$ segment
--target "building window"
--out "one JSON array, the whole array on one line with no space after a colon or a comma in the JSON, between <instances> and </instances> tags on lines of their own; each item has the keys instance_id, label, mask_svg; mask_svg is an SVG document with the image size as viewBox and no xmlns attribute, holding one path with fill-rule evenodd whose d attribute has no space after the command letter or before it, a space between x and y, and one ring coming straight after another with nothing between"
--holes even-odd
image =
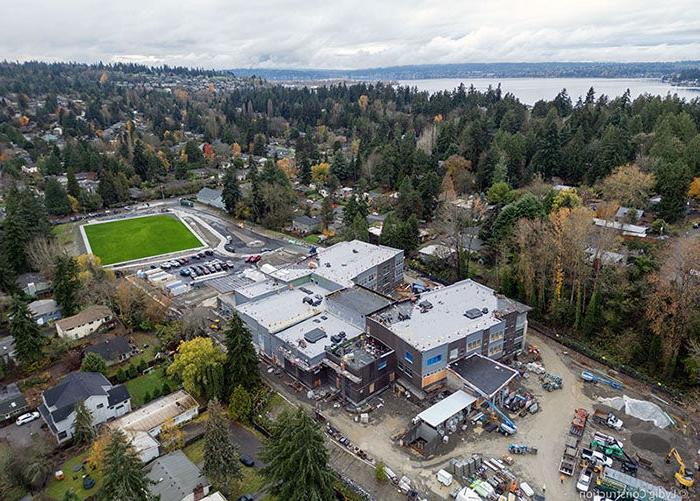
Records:
<instances>
[{"instance_id":1,"label":"building window","mask_svg":"<svg viewBox=\"0 0 700 501\"><path fill-rule=\"evenodd\" d=\"M459 355L459 349L455 348L456 349L451 350L449 355L449 359L452 360L456 359Z\"/></svg>"},{"instance_id":2,"label":"building window","mask_svg":"<svg viewBox=\"0 0 700 501\"><path fill-rule=\"evenodd\" d=\"M411 353L407 351L406 353L405 351L405 357L404 357L406 361L412 364L414 363L414 359L412 354Z\"/></svg>"},{"instance_id":3,"label":"building window","mask_svg":"<svg viewBox=\"0 0 700 501\"><path fill-rule=\"evenodd\" d=\"M442 359L442 355L440 354L427 359L426 365L430 366L439 363Z\"/></svg>"},{"instance_id":4,"label":"building window","mask_svg":"<svg viewBox=\"0 0 700 501\"><path fill-rule=\"evenodd\" d=\"M482 342L481 338L479 338L468 342L467 347L467 352L469 352L480 349Z\"/></svg>"},{"instance_id":5,"label":"building window","mask_svg":"<svg viewBox=\"0 0 700 501\"><path fill-rule=\"evenodd\" d=\"M103 408L104 406L104 404L102 403L98 404L97 404L96 408Z\"/></svg>"},{"instance_id":6,"label":"building window","mask_svg":"<svg viewBox=\"0 0 700 501\"><path fill-rule=\"evenodd\" d=\"M62 431L57 434L58 439L63 439L67 437L67 432L65 431Z\"/></svg>"},{"instance_id":7,"label":"building window","mask_svg":"<svg viewBox=\"0 0 700 501\"><path fill-rule=\"evenodd\" d=\"M492 332L490 336L490 342L494 342L503 339L504 335L504 331L500 331L496 332Z\"/></svg>"},{"instance_id":8,"label":"building window","mask_svg":"<svg viewBox=\"0 0 700 501\"><path fill-rule=\"evenodd\" d=\"M388 363L386 359L378 361L378 367L377 365L378 370L381 370L386 368Z\"/></svg>"},{"instance_id":9,"label":"building window","mask_svg":"<svg viewBox=\"0 0 700 501\"><path fill-rule=\"evenodd\" d=\"M488 354L490 356L494 355L501 352L503 347L502 343L497 343L499 344L492 345L489 347Z\"/></svg>"}]
</instances>

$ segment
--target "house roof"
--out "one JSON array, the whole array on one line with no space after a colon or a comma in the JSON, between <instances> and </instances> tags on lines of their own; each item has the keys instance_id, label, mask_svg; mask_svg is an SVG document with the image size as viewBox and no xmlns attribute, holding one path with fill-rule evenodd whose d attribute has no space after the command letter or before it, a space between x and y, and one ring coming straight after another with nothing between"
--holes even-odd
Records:
<instances>
[{"instance_id":1,"label":"house roof","mask_svg":"<svg viewBox=\"0 0 700 501\"><path fill-rule=\"evenodd\" d=\"M320 224L320 220L317 218L305 215L301 215L293 218L293 222L299 224L310 226L314 226Z\"/></svg>"},{"instance_id":2,"label":"house roof","mask_svg":"<svg viewBox=\"0 0 700 501\"><path fill-rule=\"evenodd\" d=\"M417 417L432 427L436 428L443 423L475 402L476 398L461 390L459 390L420 413Z\"/></svg>"},{"instance_id":3,"label":"house roof","mask_svg":"<svg viewBox=\"0 0 700 501\"><path fill-rule=\"evenodd\" d=\"M85 352L95 353L105 360L110 361L119 360L120 356L131 352L132 348L127 339L122 336L117 336L111 339L107 339L101 342L88 347Z\"/></svg>"},{"instance_id":4,"label":"house roof","mask_svg":"<svg viewBox=\"0 0 700 501\"><path fill-rule=\"evenodd\" d=\"M46 413L50 415L54 422L62 421L72 413L76 403L87 399L93 396L107 396L109 405L111 406L124 401L130 398L128 391L124 385L113 386L102 373L94 372L73 372L64 377L57 385L44 391L43 396L47 408ZM55 408L51 412L49 408Z\"/></svg>"},{"instance_id":5,"label":"house roof","mask_svg":"<svg viewBox=\"0 0 700 501\"><path fill-rule=\"evenodd\" d=\"M190 461L180 449L153 461L151 469L147 474L148 478L153 482L149 488L152 494L168 501L178 501L193 493L194 489L199 486L208 486L209 482L196 465Z\"/></svg>"},{"instance_id":6,"label":"house roof","mask_svg":"<svg viewBox=\"0 0 700 501\"><path fill-rule=\"evenodd\" d=\"M450 369L466 382L468 386L476 390L480 395L484 395L490 398L503 387L519 374L518 372L494 360L479 354L475 354L463 359L462 359L450 365Z\"/></svg>"},{"instance_id":7,"label":"house roof","mask_svg":"<svg viewBox=\"0 0 700 501\"><path fill-rule=\"evenodd\" d=\"M132 412L125 415L110 423L110 427L133 432L147 432L160 426L168 420L176 417L185 412L198 407L197 401L184 390L179 390L175 392L160 398Z\"/></svg>"},{"instance_id":8,"label":"house roof","mask_svg":"<svg viewBox=\"0 0 700 501\"><path fill-rule=\"evenodd\" d=\"M27 405L26 399L20 391L18 385L15 383L11 383L7 385L0 386L0 419L7 415L11 415L25 409Z\"/></svg>"},{"instance_id":9,"label":"house roof","mask_svg":"<svg viewBox=\"0 0 700 501\"><path fill-rule=\"evenodd\" d=\"M41 300L33 301L27 305L34 316L39 316L51 313L59 310L59 307L55 300L51 299L43 299Z\"/></svg>"},{"instance_id":10,"label":"house roof","mask_svg":"<svg viewBox=\"0 0 700 501\"><path fill-rule=\"evenodd\" d=\"M113 315L111 310L107 307L102 305L93 305L86 308L77 314L60 320L56 322L56 325L65 331L73 329L87 324L94 321L102 320Z\"/></svg>"},{"instance_id":11,"label":"house roof","mask_svg":"<svg viewBox=\"0 0 700 501\"><path fill-rule=\"evenodd\" d=\"M9 357L14 358L15 354L15 339L11 336L7 336L0 338L0 357Z\"/></svg>"}]
</instances>

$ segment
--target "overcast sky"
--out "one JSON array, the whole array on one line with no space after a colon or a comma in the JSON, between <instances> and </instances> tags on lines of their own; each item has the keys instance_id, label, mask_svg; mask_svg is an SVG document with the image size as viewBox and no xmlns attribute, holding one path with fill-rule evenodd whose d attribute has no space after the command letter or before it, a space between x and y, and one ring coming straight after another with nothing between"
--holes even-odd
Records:
<instances>
[{"instance_id":1,"label":"overcast sky","mask_svg":"<svg viewBox=\"0 0 700 501\"><path fill-rule=\"evenodd\" d=\"M0 59L17 60L127 61L215 68L251 67L316 68L355 68L432 63L550 61L664 61L700 58L700 0L446 0L430 1L408 0L298 0L294 1L236 0L117 0L109 3L92 0L2 0L0 12Z\"/></svg>"}]
</instances>

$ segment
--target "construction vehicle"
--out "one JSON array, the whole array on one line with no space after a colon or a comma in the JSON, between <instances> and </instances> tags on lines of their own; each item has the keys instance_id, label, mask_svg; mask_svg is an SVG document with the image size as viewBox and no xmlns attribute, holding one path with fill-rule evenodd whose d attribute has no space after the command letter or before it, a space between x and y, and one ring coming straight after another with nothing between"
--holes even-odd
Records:
<instances>
[{"instance_id":1,"label":"construction vehicle","mask_svg":"<svg viewBox=\"0 0 700 501\"><path fill-rule=\"evenodd\" d=\"M609 413L599 410L595 410L593 416L593 420L598 423L609 427L618 431L622 429L624 422L611 412Z\"/></svg>"},{"instance_id":2,"label":"construction vehicle","mask_svg":"<svg viewBox=\"0 0 700 501\"><path fill-rule=\"evenodd\" d=\"M623 471L632 475L636 475L639 467L639 462L627 454L619 445L593 440L590 445L591 449L596 449L609 457L615 458L621 462Z\"/></svg>"},{"instance_id":3,"label":"construction vehicle","mask_svg":"<svg viewBox=\"0 0 700 501\"><path fill-rule=\"evenodd\" d=\"M194 204L192 200L184 198L180 198L179 201L180 205L184 207L194 207Z\"/></svg>"},{"instance_id":4,"label":"construction vehicle","mask_svg":"<svg viewBox=\"0 0 700 501\"><path fill-rule=\"evenodd\" d=\"M665 460L666 464L670 464L672 457L678 465L678 469L674 475L674 477L679 486L690 488L694 486L694 475L692 470L686 468L686 466L682 458L676 448L672 448L666 456Z\"/></svg>"},{"instance_id":5,"label":"construction vehicle","mask_svg":"<svg viewBox=\"0 0 700 501\"><path fill-rule=\"evenodd\" d=\"M612 378L584 370L581 374L581 377L584 381L594 383L602 383L607 385L614 389L623 389L623 383L619 381Z\"/></svg>"},{"instance_id":6,"label":"construction vehicle","mask_svg":"<svg viewBox=\"0 0 700 501\"><path fill-rule=\"evenodd\" d=\"M570 430L570 434L576 436L581 437L584 433L587 422L588 416L588 412L584 409L580 408L575 410L574 418L573 418Z\"/></svg>"},{"instance_id":7,"label":"construction vehicle","mask_svg":"<svg viewBox=\"0 0 700 501\"><path fill-rule=\"evenodd\" d=\"M641 500L650 501L682 501L682 496L674 492L670 492L660 486L654 485L636 478L630 475L608 467L601 471L596 478L596 483L597 491L604 494L609 498L618 501L637 501Z\"/></svg>"}]
</instances>

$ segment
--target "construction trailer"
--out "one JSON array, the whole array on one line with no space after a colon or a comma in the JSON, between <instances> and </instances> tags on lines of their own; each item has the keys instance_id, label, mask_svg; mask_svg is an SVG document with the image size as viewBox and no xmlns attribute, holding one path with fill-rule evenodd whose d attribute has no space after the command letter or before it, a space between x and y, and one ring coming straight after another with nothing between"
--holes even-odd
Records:
<instances>
[{"instance_id":1,"label":"construction trailer","mask_svg":"<svg viewBox=\"0 0 700 501\"><path fill-rule=\"evenodd\" d=\"M598 476L596 482L597 489L605 494L612 499L620 501L635 501L639 500L652 501L680 501L683 499L681 495L668 491L662 487L654 485L622 472L608 467L603 470Z\"/></svg>"}]
</instances>

